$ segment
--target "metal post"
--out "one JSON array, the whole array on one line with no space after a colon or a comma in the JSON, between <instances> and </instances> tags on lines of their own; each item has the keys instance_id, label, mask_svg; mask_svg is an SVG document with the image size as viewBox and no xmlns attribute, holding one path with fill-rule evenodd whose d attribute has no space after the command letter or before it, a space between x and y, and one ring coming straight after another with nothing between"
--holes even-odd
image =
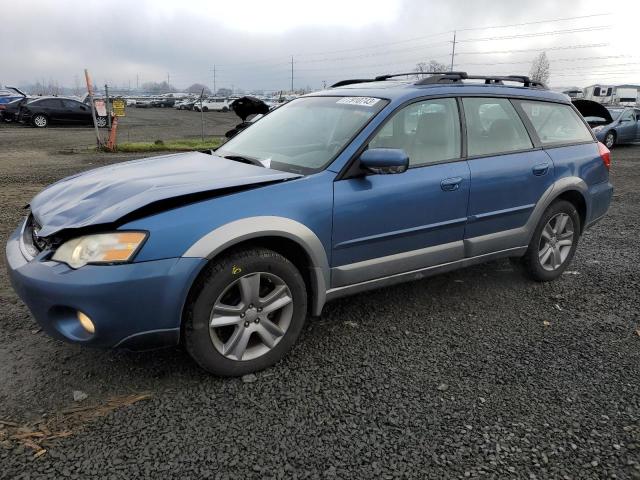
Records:
<instances>
[{"instance_id":1,"label":"metal post","mask_svg":"<svg viewBox=\"0 0 640 480\"><path fill-rule=\"evenodd\" d=\"M111 128L111 112L109 98L108 86L109 85L105 84L105 104L107 116L107 125L110 130Z\"/></svg>"},{"instance_id":2,"label":"metal post","mask_svg":"<svg viewBox=\"0 0 640 480\"><path fill-rule=\"evenodd\" d=\"M200 99L200 103L201 123L201 137L203 143L204 141L204 112L202 104L202 102L204 94L204 87L201 92Z\"/></svg>"},{"instance_id":3,"label":"metal post","mask_svg":"<svg viewBox=\"0 0 640 480\"><path fill-rule=\"evenodd\" d=\"M454 70L454 59L455 55L456 37L456 32L454 29L454 33L452 45L451 64L450 72Z\"/></svg>"},{"instance_id":4,"label":"metal post","mask_svg":"<svg viewBox=\"0 0 640 480\"><path fill-rule=\"evenodd\" d=\"M93 89L91 83L90 77L87 69L84 70L85 76L86 84L90 102L92 114L93 121L97 142L98 149L102 147L102 143L97 124L96 114L94 101L93 94Z\"/></svg>"},{"instance_id":5,"label":"metal post","mask_svg":"<svg viewBox=\"0 0 640 480\"><path fill-rule=\"evenodd\" d=\"M293 94L293 87L294 63L294 58L292 55L291 60L291 94Z\"/></svg>"},{"instance_id":6,"label":"metal post","mask_svg":"<svg viewBox=\"0 0 640 480\"><path fill-rule=\"evenodd\" d=\"M213 95L215 95L217 94L216 85L216 67L214 63L213 68Z\"/></svg>"}]
</instances>

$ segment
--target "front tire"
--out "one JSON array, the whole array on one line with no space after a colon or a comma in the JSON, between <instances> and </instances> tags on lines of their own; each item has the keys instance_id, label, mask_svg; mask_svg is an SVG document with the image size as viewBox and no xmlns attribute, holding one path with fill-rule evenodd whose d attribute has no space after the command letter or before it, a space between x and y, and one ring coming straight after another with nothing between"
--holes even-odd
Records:
<instances>
[{"instance_id":1,"label":"front tire","mask_svg":"<svg viewBox=\"0 0 640 480\"><path fill-rule=\"evenodd\" d=\"M33 117L32 122L33 125L38 128L46 128L48 125L48 119L45 115L41 114L38 114Z\"/></svg>"},{"instance_id":2,"label":"front tire","mask_svg":"<svg viewBox=\"0 0 640 480\"><path fill-rule=\"evenodd\" d=\"M184 338L187 351L200 366L212 374L223 376L238 376L264 369L274 364L284 357L298 338L306 320L307 304L306 284L297 268L283 256L271 250L257 248L233 253L208 265L195 284L185 313Z\"/></svg>"},{"instance_id":3,"label":"front tire","mask_svg":"<svg viewBox=\"0 0 640 480\"><path fill-rule=\"evenodd\" d=\"M613 148L615 146L616 140L616 135L614 131L610 131L605 135L604 142L605 146L609 149Z\"/></svg>"},{"instance_id":4,"label":"front tire","mask_svg":"<svg viewBox=\"0 0 640 480\"><path fill-rule=\"evenodd\" d=\"M208 107L202 107L202 111L204 112L208 112L209 108L208 110Z\"/></svg>"},{"instance_id":5,"label":"front tire","mask_svg":"<svg viewBox=\"0 0 640 480\"><path fill-rule=\"evenodd\" d=\"M96 118L96 123L99 128L105 128L107 125L107 118L102 116L100 116Z\"/></svg>"},{"instance_id":6,"label":"front tire","mask_svg":"<svg viewBox=\"0 0 640 480\"><path fill-rule=\"evenodd\" d=\"M577 247L581 229L580 217L574 205L564 200L559 200L552 203L543 214L537 226L523 260L526 271L531 278L540 282L545 282L554 280L561 276L571 262Z\"/></svg>"}]
</instances>

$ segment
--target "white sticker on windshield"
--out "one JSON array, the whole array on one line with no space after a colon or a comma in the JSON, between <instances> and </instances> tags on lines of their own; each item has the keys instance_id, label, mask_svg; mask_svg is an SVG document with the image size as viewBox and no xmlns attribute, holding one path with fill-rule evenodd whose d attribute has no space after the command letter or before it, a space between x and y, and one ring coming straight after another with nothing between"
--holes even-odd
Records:
<instances>
[{"instance_id":1,"label":"white sticker on windshield","mask_svg":"<svg viewBox=\"0 0 640 480\"><path fill-rule=\"evenodd\" d=\"M339 100L335 103L341 104L356 105L371 107L381 100L380 99L371 97L344 97Z\"/></svg>"}]
</instances>

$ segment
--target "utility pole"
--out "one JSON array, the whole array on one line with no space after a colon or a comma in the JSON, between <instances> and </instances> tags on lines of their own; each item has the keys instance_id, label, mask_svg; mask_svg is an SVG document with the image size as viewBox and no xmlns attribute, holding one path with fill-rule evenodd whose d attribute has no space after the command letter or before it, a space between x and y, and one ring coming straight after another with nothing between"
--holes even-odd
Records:
<instances>
[{"instance_id":1,"label":"utility pole","mask_svg":"<svg viewBox=\"0 0 640 480\"><path fill-rule=\"evenodd\" d=\"M167 85L171 84L170 83L170 75L171 74L167 73Z\"/></svg>"},{"instance_id":2,"label":"utility pole","mask_svg":"<svg viewBox=\"0 0 640 480\"><path fill-rule=\"evenodd\" d=\"M213 68L213 95L216 95L217 90L216 87L216 67L214 63Z\"/></svg>"},{"instance_id":3,"label":"utility pole","mask_svg":"<svg viewBox=\"0 0 640 480\"><path fill-rule=\"evenodd\" d=\"M140 89L139 88L139 74L136 74L136 90Z\"/></svg>"},{"instance_id":4,"label":"utility pole","mask_svg":"<svg viewBox=\"0 0 640 480\"><path fill-rule=\"evenodd\" d=\"M110 130L111 128L111 121L110 106L109 95L108 84L105 83L104 87L105 89L105 104L107 115L107 125Z\"/></svg>"},{"instance_id":5,"label":"utility pole","mask_svg":"<svg viewBox=\"0 0 640 480\"><path fill-rule=\"evenodd\" d=\"M291 92L293 95L294 85L293 87L294 69L294 58L292 55L291 60Z\"/></svg>"},{"instance_id":6,"label":"utility pole","mask_svg":"<svg viewBox=\"0 0 640 480\"><path fill-rule=\"evenodd\" d=\"M450 71L453 71L454 67L455 48L456 44L456 32L454 29L453 36L452 48L451 59L451 64Z\"/></svg>"}]
</instances>

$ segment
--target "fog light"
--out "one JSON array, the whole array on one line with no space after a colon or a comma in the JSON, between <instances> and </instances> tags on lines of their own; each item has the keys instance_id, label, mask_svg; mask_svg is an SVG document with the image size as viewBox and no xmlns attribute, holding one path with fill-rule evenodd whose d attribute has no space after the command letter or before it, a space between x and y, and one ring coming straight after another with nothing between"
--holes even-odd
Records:
<instances>
[{"instance_id":1,"label":"fog light","mask_svg":"<svg viewBox=\"0 0 640 480\"><path fill-rule=\"evenodd\" d=\"M89 317L85 314L79 311L77 313L77 317L79 321L79 322L84 329L86 331L91 334L95 333L95 327L93 323Z\"/></svg>"}]
</instances>

